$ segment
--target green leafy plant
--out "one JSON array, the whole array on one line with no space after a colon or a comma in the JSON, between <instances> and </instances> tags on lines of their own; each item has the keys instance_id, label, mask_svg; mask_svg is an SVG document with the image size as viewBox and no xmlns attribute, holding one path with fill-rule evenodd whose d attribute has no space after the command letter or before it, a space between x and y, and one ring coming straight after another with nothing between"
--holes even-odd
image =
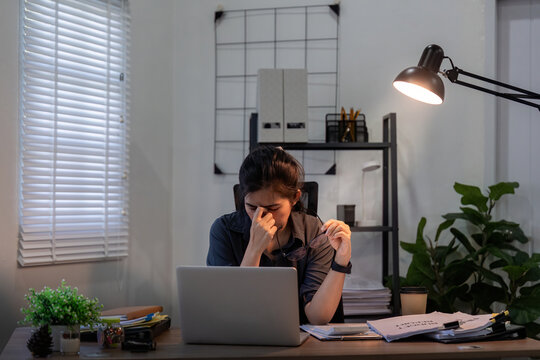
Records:
<instances>
[{"instance_id":1,"label":"green leafy plant","mask_svg":"<svg viewBox=\"0 0 540 360\"><path fill-rule=\"evenodd\" d=\"M97 298L91 299L79 294L77 287L72 287L67 285L64 279L56 290L46 286L39 292L32 288L29 289L29 293L25 295L25 299L28 303L27 307L20 309L25 316L21 323L28 324L38 327L44 325L66 325L71 328L76 325L91 326L100 322L101 309L104 308Z\"/></svg>"},{"instance_id":2,"label":"green leafy plant","mask_svg":"<svg viewBox=\"0 0 540 360\"><path fill-rule=\"evenodd\" d=\"M490 187L486 196L478 187L457 183L453 184L455 191L461 195L461 212L446 214L442 216L445 220L439 225L434 240L424 235L425 218L420 219L415 243L401 242L401 247L413 255L406 277L401 279L403 285L424 285L429 289L428 310L450 312L460 310L476 314L481 312L490 313L503 306L510 311L510 317L513 323L526 325L530 337L540 333L540 325L534 322L540 317L540 254L529 255L515 245L529 242L518 224L507 220L493 220L492 212L497 202L503 195L512 194L519 185L515 182L501 182ZM442 234L449 235L450 241L445 245L438 243Z\"/></svg>"},{"instance_id":3,"label":"green leafy plant","mask_svg":"<svg viewBox=\"0 0 540 360\"><path fill-rule=\"evenodd\" d=\"M401 286L425 286L428 290L428 299L427 308L428 312L439 311L451 313L457 311L455 303L457 298L462 297L468 290L467 280L471 274L471 262L461 257L455 239L451 240L448 245L439 245L439 239L442 232L452 225L453 221L445 221L439 225L434 240L424 235L424 230L427 220L423 217L418 224L416 243L401 242L401 248L413 255L412 261L409 267L406 278L401 279Z\"/></svg>"}]
</instances>

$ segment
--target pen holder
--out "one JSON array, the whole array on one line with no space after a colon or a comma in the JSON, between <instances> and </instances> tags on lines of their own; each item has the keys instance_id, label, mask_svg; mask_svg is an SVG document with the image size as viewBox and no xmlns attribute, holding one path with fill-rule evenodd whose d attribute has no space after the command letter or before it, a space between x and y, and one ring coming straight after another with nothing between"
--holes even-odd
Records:
<instances>
[{"instance_id":1,"label":"pen holder","mask_svg":"<svg viewBox=\"0 0 540 360\"><path fill-rule=\"evenodd\" d=\"M347 142L368 142L368 131L366 126L365 115L363 114L359 114L357 120L340 120L340 114L329 113L331 114L326 114L326 143Z\"/></svg>"},{"instance_id":2,"label":"pen holder","mask_svg":"<svg viewBox=\"0 0 540 360\"><path fill-rule=\"evenodd\" d=\"M400 289L401 311L402 315L423 314L426 312L427 298L428 292L425 287L403 287Z\"/></svg>"}]
</instances>

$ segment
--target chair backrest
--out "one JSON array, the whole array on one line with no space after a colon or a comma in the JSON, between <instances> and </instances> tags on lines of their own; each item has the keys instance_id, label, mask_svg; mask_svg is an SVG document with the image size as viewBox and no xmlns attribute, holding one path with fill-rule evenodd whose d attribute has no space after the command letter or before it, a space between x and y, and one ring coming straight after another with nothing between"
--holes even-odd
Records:
<instances>
[{"instance_id":1,"label":"chair backrest","mask_svg":"<svg viewBox=\"0 0 540 360\"><path fill-rule=\"evenodd\" d=\"M303 183L302 189L302 195L300 200L306 210L310 213L317 213L318 203L318 183L314 181L307 181ZM244 205L243 198L241 193L239 184L235 184L233 187L233 192L235 205L235 209L238 210L242 209Z\"/></svg>"},{"instance_id":2,"label":"chair backrest","mask_svg":"<svg viewBox=\"0 0 540 360\"><path fill-rule=\"evenodd\" d=\"M307 181L303 183L302 190L302 195L300 200L308 213L317 213L318 205L318 183L314 181ZM241 193L239 184L235 184L233 187L233 191L235 206L235 210L241 210L244 205L244 201L243 197ZM333 323L344 323L344 318L343 301L341 298L338 306L334 315L331 321Z\"/></svg>"}]
</instances>

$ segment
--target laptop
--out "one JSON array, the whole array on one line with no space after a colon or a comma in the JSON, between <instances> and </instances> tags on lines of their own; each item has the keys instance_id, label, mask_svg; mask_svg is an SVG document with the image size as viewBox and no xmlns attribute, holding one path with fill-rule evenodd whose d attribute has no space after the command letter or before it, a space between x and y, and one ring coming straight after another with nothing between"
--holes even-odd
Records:
<instances>
[{"instance_id":1,"label":"laptop","mask_svg":"<svg viewBox=\"0 0 540 360\"><path fill-rule=\"evenodd\" d=\"M296 269L281 267L224 267L180 266L176 268L180 307L180 322L182 337L185 343L297 346L301 344L308 338L310 334L300 331L299 324L298 293Z\"/></svg>"}]
</instances>

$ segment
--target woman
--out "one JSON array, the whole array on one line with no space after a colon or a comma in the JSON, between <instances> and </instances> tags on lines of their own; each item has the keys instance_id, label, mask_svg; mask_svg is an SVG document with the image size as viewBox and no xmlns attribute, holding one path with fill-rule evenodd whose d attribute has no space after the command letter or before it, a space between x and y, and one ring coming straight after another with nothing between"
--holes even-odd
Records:
<instances>
[{"instance_id":1,"label":"woman","mask_svg":"<svg viewBox=\"0 0 540 360\"><path fill-rule=\"evenodd\" d=\"M331 320L339 303L346 273L350 273L351 243L349 226L341 221L332 219L322 224L318 217L312 216L301 210L301 186L303 179L303 170L301 165L289 154L282 149L268 146L261 146L250 153L242 163L239 173L240 190L244 199L244 209L218 218L211 227L207 266L294 266L297 270L298 276L301 323L326 324Z\"/></svg>"}]
</instances>

